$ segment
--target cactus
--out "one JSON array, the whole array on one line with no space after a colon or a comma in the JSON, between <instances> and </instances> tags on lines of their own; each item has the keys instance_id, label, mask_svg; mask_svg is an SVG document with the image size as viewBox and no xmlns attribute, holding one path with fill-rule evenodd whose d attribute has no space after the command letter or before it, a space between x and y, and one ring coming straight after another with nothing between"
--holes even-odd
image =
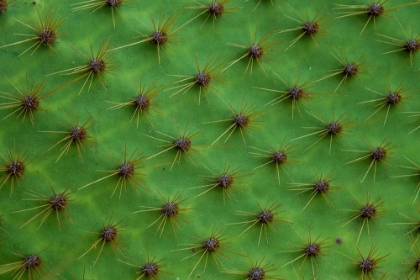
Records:
<instances>
[{"instance_id":1,"label":"cactus","mask_svg":"<svg viewBox=\"0 0 420 280\"><path fill-rule=\"evenodd\" d=\"M0 0L0 64L2 68L0 82L0 279L276 279L397 279L419 277L418 211L419 173L416 138L419 132L419 37L417 16L420 12L420 1L322 1L216 0L142 1L138 0L40 1Z\"/></svg>"}]
</instances>

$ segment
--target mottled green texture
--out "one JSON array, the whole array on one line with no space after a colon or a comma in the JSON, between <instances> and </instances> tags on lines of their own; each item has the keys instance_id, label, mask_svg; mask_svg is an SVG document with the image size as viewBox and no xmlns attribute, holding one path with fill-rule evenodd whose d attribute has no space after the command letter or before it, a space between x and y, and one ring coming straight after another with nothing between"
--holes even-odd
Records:
<instances>
[{"instance_id":1,"label":"mottled green texture","mask_svg":"<svg viewBox=\"0 0 420 280\"><path fill-rule=\"evenodd\" d=\"M302 254L294 251L304 246L310 229L313 240L320 234L319 242L327 238L322 257L314 268L318 279L353 279L359 276L357 267L347 256L359 260L357 248L366 255L373 244L378 245L378 256L390 254L381 264L374 278L386 271L390 279L407 277L414 265L415 250L411 246L418 232L406 235L413 225L394 225L411 221L402 215L418 220L417 202L413 204L418 177L391 178L418 172L400 167L412 165L403 156L419 164L417 137L420 131L409 134L420 122L410 123L407 112L419 111L419 56L415 53L411 67L408 53L404 51L382 55L399 47L380 42L389 40L376 34L407 40L396 19L400 21L407 35L420 33L416 18L420 12L420 5L397 8L376 20L376 30L372 19L360 35L368 17L364 15L335 19L341 11L330 1L282 1L232 0L225 7L237 7L214 22L202 15L178 30L179 41L162 51L159 65L156 47L147 42L115 51L113 75L105 72L106 90L96 78L89 92L86 87L78 96L84 78L41 100L42 111L35 112L34 127L27 117L24 123L16 114L4 119L12 110L0 110L0 153L6 156L6 149L26 151L30 160L22 180L10 196L10 181L0 189L2 226L8 233L0 230L0 265L17 261L16 251L26 255L42 251L43 268L53 279L81 279L85 268L85 279L136 279L137 269L124 263L146 263L147 253L166 265L164 279L186 279L201 255L192 256L191 250L179 250L208 238L212 231L222 230L227 243L221 249L228 259L220 258L224 265L218 268L210 256L204 273L205 256L194 272L192 279L243 279L247 276L221 273L251 269L251 264L243 255L250 255L253 264L263 259L277 269L271 273L286 279L311 279L312 271L309 259L302 265L302 258L291 265L282 266ZM63 35L54 46L57 54L41 46L32 56L30 52L18 56L32 44L25 43L0 49L0 92L17 93L5 77L16 85L28 75L30 81L41 82L45 77L45 90L50 91L74 79L77 75L46 75L87 63L77 50L88 56L90 40L95 54L101 41L110 38L113 49L140 40L139 33L150 35L150 15L157 22L159 17L179 12L186 1L131 1L114 13L116 26L114 30L110 9L72 11L73 5L67 1L39 0L33 8L28 1L16 0L0 18L0 47L23 39L16 34L29 34L31 30L15 20L31 24L36 20L36 8L42 16L46 10L57 8L57 16L65 19L60 29ZM325 16L319 29L327 31L316 38L318 45L305 35L285 52L290 43L301 31L294 31L271 35L273 39L284 42L263 54L262 63L266 72L254 61L252 75L245 73L247 57L223 72L217 85L210 82L210 90L198 106L198 87L194 86L187 93L170 96L177 91L171 83L181 78L173 75L197 75L195 57L202 68L211 57L224 68L232 61L243 55L245 50L226 43L249 46L257 29L257 42L264 34L294 28L299 24L286 16L302 21L295 11L311 19L321 8L320 17ZM183 132L188 125L187 133L201 132L191 145L200 152L191 154L191 161L185 156L170 170L176 152L171 150L140 164L146 189L139 185L137 193L130 185L120 195L111 196L119 177L112 177L77 191L81 187L108 174L100 171L117 169L115 162L123 162L125 144L128 158L137 147L137 154L148 158L163 150L162 143L148 136L168 139L154 130L173 136ZM38 210L10 213L40 205L35 201L28 201L30 189L49 196L49 181L58 193L68 187L73 191L67 212L74 221L74 226L61 214L61 231L53 212L38 230L40 218L21 228ZM61 145L45 152L65 135L40 131L64 131L73 114L82 123L91 116L93 126L88 132L94 139L80 161L75 145L57 162ZM138 130L135 121L129 122L133 112L129 107L109 111L114 102L125 102L134 97L140 78L146 88L157 79L157 86L169 86L154 99L159 106L149 116L151 124L142 114ZM172 199L177 193L188 199L181 205L189 210L175 236L168 221L162 235L155 233L159 223L146 228L160 216L158 212L133 213L143 206L162 207L162 197ZM274 202L281 204L279 217L292 223L278 223L268 230L269 245L265 241L264 232L258 247L259 224L238 237L247 225L229 225L248 220L234 211L259 212L257 201L263 207ZM345 113L357 124L334 140L330 155L328 136L305 152L318 136L291 141L313 131L303 127L321 127L322 123L305 111L328 121ZM266 150L278 148L285 138L285 144L295 145L297 162L286 167L290 177L281 169L281 185L277 180L274 164L252 170L267 161L252 156L253 147ZM244 131L246 146L239 131L235 131L225 144L226 135L214 144L209 145L229 127L229 122L205 123L233 118L228 103L238 112L244 105L255 106L260 114L255 117L255 129ZM298 78L300 83L310 80L312 97L295 109L292 120L290 99L274 105L266 105L279 95L259 88L288 90L273 72L291 86ZM367 192L374 200L381 197L386 211L374 222L369 222L370 239L365 225L357 246L356 242L362 222L358 219L342 227L352 214L348 209L360 209L357 200L364 204ZM240 170L239 174L248 174L223 202L222 190L217 188L196 198L205 189L192 189L209 183L205 177L221 173L226 166ZM122 227L119 243L124 250L116 256L107 243L93 268L100 246L78 259L99 237L89 232L99 232L111 219ZM290 183L311 183L316 181L316 174L325 176L333 171L333 185L342 188L329 193L330 207L319 195L302 211L311 196L309 192L299 194ZM365 180L361 181L370 163L369 159L346 165L345 163L365 155L348 150L371 150L384 140L396 146L387 160L390 166L378 163L375 183L372 168ZM401 85L409 90L398 107L390 109L387 122L383 127L386 106L365 122L376 109L375 103L358 104L381 97L366 89L384 93L388 82L392 90ZM350 60L363 56L366 63L357 77L351 77L334 92L341 80L341 75L315 82L342 66L334 57L336 51ZM175 29L203 10L185 8L175 22ZM370 1L342 1L338 4L364 5ZM387 1L385 7L389 10L405 1ZM1 279L11 279L10 273L0 275ZM334 243L337 237L344 239L341 245ZM199 5L191 1L186 7ZM0 107L8 100L1 98Z\"/></svg>"}]
</instances>

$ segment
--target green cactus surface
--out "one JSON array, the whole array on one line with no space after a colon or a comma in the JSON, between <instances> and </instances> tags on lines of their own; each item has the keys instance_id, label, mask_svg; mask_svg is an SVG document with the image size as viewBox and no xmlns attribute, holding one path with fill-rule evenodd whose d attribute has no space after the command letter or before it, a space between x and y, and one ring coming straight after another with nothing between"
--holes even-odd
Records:
<instances>
[{"instance_id":1,"label":"green cactus surface","mask_svg":"<svg viewBox=\"0 0 420 280\"><path fill-rule=\"evenodd\" d=\"M418 279L420 275L420 212L418 204L420 165L417 138L420 133L420 86L419 27L420 1L406 0L271 1L267 0L160 0L156 1L120 0L59 1L55 0L0 0L0 279Z\"/></svg>"}]
</instances>

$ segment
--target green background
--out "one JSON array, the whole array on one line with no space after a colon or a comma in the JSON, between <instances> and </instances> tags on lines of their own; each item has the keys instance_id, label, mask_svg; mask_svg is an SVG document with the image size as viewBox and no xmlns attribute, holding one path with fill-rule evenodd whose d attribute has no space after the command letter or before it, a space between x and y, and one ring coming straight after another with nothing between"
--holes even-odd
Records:
<instances>
[{"instance_id":1,"label":"green background","mask_svg":"<svg viewBox=\"0 0 420 280\"><path fill-rule=\"evenodd\" d=\"M380 278L385 271L390 279L406 277L413 268L416 254L412 244L418 233L406 234L414 225L394 225L409 222L401 213L418 221L417 203L413 203L418 178L390 178L418 172L400 167L411 166L404 156L419 164L416 138L419 132L408 133L420 123L410 123L407 112L418 111L419 61L415 54L411 67L408 52L381 54L398 48L381 42L380 34L404 40L408 39L397 22L397 17L408 36L419 33L415 20L420 11L420 5L392 8L406 1L389 1L384 5L388 12L361 31L367 19L365 15L336 19L341 11L329 1L288 1L262 1L254 11L257 1L232 0L225 7L235 7L212 24L211 18L203 25L206 15L202 15L181 28L176 36L181 40L162 53L159 66L156 47L147 42L118 50L114 56L116 76L105 72L106 90L96 78L89 92L85 89L78 95L83 79L42 100L40 105L45 111L35 112L34 127L27 117L24 123L16 114L4 119L12 110L0 110L0 153L5 156L7 149L26 151L30 162L20 183L10 196L10 181L1 188L1 211L5 232L0 232L0 259L2 264L18 261L17 251L25 255L42 251L43 269L54 279L81 279L85 268L85 279L135 279L137 269L119 261L108 243L93 268L99 247L77 260L98 238L89 232L99 232L110 218L124 227L118 236L124 252L117 256L124 262L143 264L148 256L164 260L165 279L186 279L200 257L189 250L181 251L183 244L199 244L214 230L222 230L226 240L221 250L228 258L220 258L227 270L247 271L250 267L246 254L255 262L264 259L278 269L272 273L284 279L312 278L312 270L309 259L301 266L302 258L292 265L282 266L298 256L301 252L288 252L304 247L310 230L313 237L328 238L321 258L316 261L316 279L352 279L358 277L357 265L346 256L359 260L357 248L366 256L372 244L377 244L379 256L389 254L373 277ZM23 40L15 34L29 34L31 30L14 19L33 25L37 22L36 9L43 15L47 9L57 9L57 16L65 21L59 29L63 36L54 45L57 54L42 46L33 54L18 55L32 44L25 43L0 49L0 64L3 70L0 85L2 92L16 93L6 77L16 85L28 75L30 81L40 82L45 78L46 91L59 87L77 76L45 75L87 63L75 49L89 55L89 39L95 53L101 41L109 37L114 48L137 41L138 33L149 34L150 19L177 13L186 1L126 1L115 15L116 27L112 24L111 10L106 7L90 14L90 10L73 12L71 3L38 0L33 7L30 2L17 0L0 18L0 46ZM52 214L38 230L39 219L20 229L37 211L10 213L41 205L27 200L29 189L50 196L49 180L58 193L69 187L73 191L104 176L99 170L111 170L117 167L110 157L122 162L125 144L129 156L134 149L147 158L163 150L162 143L147 136L162 138L156 131L175 136L178 130L182 132L188 123L188 133L201 132L192 145L200 151L191 155L193 162L183 155L180 163L169 170L175 154L172 150L141 163L144 182L149 191L139 186L137 193L129 185L119 200L118 195L110 196L119 178L113 177L73 193L67 213L74 219L74 226L61 215L61 232ZM212 83L206 98L198 104L198 87L191 88L187 93L169 96L177 91L170 84L178 79L170 75L196 75L195 56L202 68L212 55L224 66L242 55L244 50L227 44L250 45L257 29L257 41L266 33L289 29L300 25L284 15L303 21L311 18L320 10L325 17L320 28L326 32L316 36L318 45L305 36L289 49L284 51L300 31L273 34L272 38L283 42L264 54L262 62L267 74L255 62L252 75L245 73L247 57L221 73L219 83ZM94 125L88 132L94 139L80 161L75 146L56 163L60 145L40 156L64 136L40 131L64 130L73 113L82 123L92 115ZM138 84L140 78L146 87L157 80L158 86L169 86L156 97L158 113L152 112L150 116L151 125L142 114L138 130L130 108L110 110L111 102L125 102L136 95L134 80ZM162 206L161 196L171 198L177 193L188 199L181 205L190 209L175 236L168 222L162 237L155 233L157 225L146 228L160 216L157 212L134 213L141 206ZM259 212L257 201L261 206L275 202L282 204L278 216L293 224L276 223L268 231L268 245L263 236L258 247L259 225L237 238L246 226L228 224L246 221L246 217L235 215L235 211ZM245 131L246 146L236 130L225 144L223 136L215 145L209 145L228 127L229 123L204 123L232 118L228 103L239 111L242 104L255 105L259 113L255 129ZM307 152L303 151L317 140L316 136L291 141L312 131L302 127L323 127L321 123L305 111L313 113L327 121L346 113L357 125L344 130L341 138L334 139L332 150L328 153L329 139L325 138ZM284 139L298 150L294 155L298 161L286 167L290 178L281 170L281 185L277 182L274 165L252 170L265 161L252 156L253 147L268 150L279 147ZM311 80L316 87L310 89L312 96L305 104L299 102L300 114L296 109L292 120L290 99L272 106L266 104L277 97L277 93L260 90L256 87L287 90L274 72L291 86L300 75L300 82ZM250 176L238 180L237 190L224 203L222 191L218 188L196 198L202 190L192 188L208 184L204 177L219 173L228 165ZM333 185L342 188L330 193L331 207L318 195L303 212L310 194L290 190L292 182L312 183L317 180L315 173L324 175L334 171ZM356 246L362 220L358 219L342 228L351 215L346 209L358 210L368 194L375 200L380 197L386 210L370 226L370 239L365 227ZM384 127L385 107L369 120L364 120L375 111L374 103L357 104L380 97L366 88L385 93L388 82L393 90L401 83L409 90L397 108L392 108ZM349 60L362 56L367 63L360 76L350 78L334 92L341 79L341 75L314 83L319 79L342 66L334 57L336 49L340 55L347 54ZM385 164L379 162L374 183L372 168L365 180L360 182L371 161L367 160L348 165L344 164L365 154L348 150L370 150L385 140L395 146ZM225 274L209 257L206 271L202 260L192 277L203 279L244 279L244 275ZM185 8L174 23L175 29L195 16L203 10ZM368 5L368 1L340 1L340 4ZM337 236L345 240L340 246L335 243ZM11 279L10 273L5 273L1 279ZM191 1L186 7L199 5ZM1 99L0 108L7 100Z\"/></svg>"}]
</instances>

